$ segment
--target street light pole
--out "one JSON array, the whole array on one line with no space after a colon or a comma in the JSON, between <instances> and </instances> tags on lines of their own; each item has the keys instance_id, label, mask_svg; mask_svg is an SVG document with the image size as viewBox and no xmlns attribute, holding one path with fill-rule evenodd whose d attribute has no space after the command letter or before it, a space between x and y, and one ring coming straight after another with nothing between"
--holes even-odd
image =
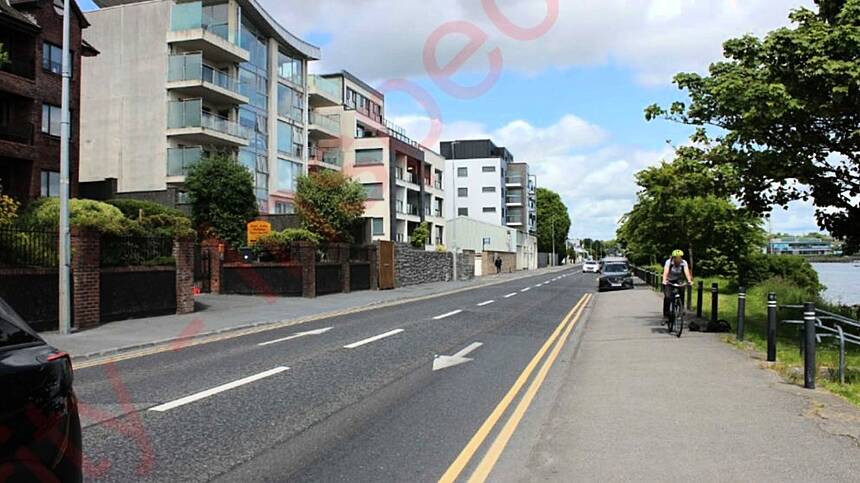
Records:
<instances>
[{"instance_id":1,"label":"street light pole","mask_svg":"<svg viewBox=\"0 0 860 483\"><path fill-rule=\"evenodd\" d=\"M551 266L555 266L556 262L555 240L554 235L554 215L551 219L552 235L551 234L552 244L552 262Z\"/></svg>"},{"instance_id":2,"label":"street light pole","mask_svg":"<svg viewBox=\"0 0 860 483\"><path fill-rule=\"evenodd\" d=\"M457 240L456 233L456 226L458 222L458 213L457 202L458 192L456 171L457 167L457 161L455 153L455 147L458 141L451 141L451 156L453 161L452 165L455 173L448 173L452 178L453 193L451 194L453 205L452 231L451 235L453 241L452 245L453 255L453 274L452 281L455 282L458 280Z\"/></svg>"},{"instance_id":3,"label":"street light pole","mask_svg":"<svg viewBox=\"0 0 860 483\"><path fill-rule=\"evenodd\" d=\"M59 330L60 334L69 334L71 330L70 273L70 262L69 201L69 176L70 100L70 11L71 0L65 0L63 11L63 41L61 115L60 191L59 238Z\"/></svg>"}]
</instances>

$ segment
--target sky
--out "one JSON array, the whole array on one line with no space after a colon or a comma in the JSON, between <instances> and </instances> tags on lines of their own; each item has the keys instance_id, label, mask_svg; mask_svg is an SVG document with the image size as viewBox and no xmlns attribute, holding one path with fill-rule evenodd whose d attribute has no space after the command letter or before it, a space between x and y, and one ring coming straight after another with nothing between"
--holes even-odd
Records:
<instances>
[{"instance_id":1,"label":"sky","mask_svg":"<svg viewBox=\"0 0 860 483\"><path fill-rule=\"evenodd\" d=\"M722 41L747 33L759 35L788 24L788 11L802 6L813 7L813 0L258 0L287 30L322 48L322 60L312 63L311 72L324 73L345 69L386 93L386 117L405 128L411 137L437 150L440 140L492 138L496 144L507 147L518 161L528 162L540 185L560 193L573 219L571 238L613 239L619 218L631 209L636 199L635 172L672 158L673 147L687 142L691 129L666 121L645 122L643 111L650 104L685 100L685 95L671 84L677 72L706 72L708 64L721 58ZM794 203L789 210L776 209L772 218L773 231L795 233L818 231L810 204ZM81 1L84 11L95 8L89 0Z\"/></svg>"}]
</instances>

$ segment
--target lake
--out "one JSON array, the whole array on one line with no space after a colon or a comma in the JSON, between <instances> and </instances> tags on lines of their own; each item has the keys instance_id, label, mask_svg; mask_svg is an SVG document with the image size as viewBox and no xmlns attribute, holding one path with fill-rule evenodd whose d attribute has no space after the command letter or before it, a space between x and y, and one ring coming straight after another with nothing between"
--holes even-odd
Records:
<instances>
[{"instance_id":1,"label":"lake","mask_svg":"<svg viewBox=\"0 0 860 483\"><path fill-rule=\"evenodd\" d=\"M820 282L828 287L823 296L830 301L848 305L860 305L860 267L855 267L850 263L813 263L812 265L818 273Z\"/></svg>"}]
</instances>

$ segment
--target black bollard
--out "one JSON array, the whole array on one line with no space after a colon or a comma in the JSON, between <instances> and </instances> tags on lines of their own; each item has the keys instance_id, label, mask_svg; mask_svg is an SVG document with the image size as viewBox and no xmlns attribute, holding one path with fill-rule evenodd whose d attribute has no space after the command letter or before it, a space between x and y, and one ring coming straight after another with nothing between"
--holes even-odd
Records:
<instances>
[{"instance_id":1,"label":"black bollard","mask_svg":"<svg viewBox=\"0 0 860 483\"><path fill-rule=\"evenodd\" d=\"M697 288L697 306L696 315L698 319L702 318L703 310L703 282L699 280Z\"/></svg>"},{"instance_id":2,"label":"black bollard","mask_svg":"<svg viewBox=\"0 0 860 483\"><path fill-rule=\"evenodd\" d=\"M710 319L713 324L716 324L718 319L718 284L713 282L711 289L711 315Z\"/></svg>"},{"instance_id":3,"label":"black bollard","mask_svg":"<svg viewBox=\"0 0 860 483\"><path fill-rule=\"evenodd\" d=\"M692 284L688 284L686 290L686 308L688 311L691 310L692 304L693 289Z\"/></svg>"},{"instance_id":4,"label":"black bollard","mask_svg":"<svg viewBox=\"0 0 860 483\"><path fill-rule=\"evenodd\" d=\"M816 355L816 329L815 331L816 320L815 303L805 303L804 308L805 351L804 358L804 387L808 389L815 389Z\"/></svg>"},{"instance_id":5,"label":"black bollard","mask_svg":"<svg viewBox=\"0 0 860 483\"><path fill-rule=\"evenodd\" d=\"M767 362L776 362L776 340L777 318L777 302L775 293L772 292L768 294L768 315L767 338Z\"/></svg>"},{"instance_id":6,"label":"black bollard","mask_svg":"<svg viewBox=\"0 0 860 483\"><path fill-rule=\"evenodd\" d=\"M745 307L746 295L746 291L744 287L740 287L738 295L738 302L737 325L737 341L744 341Z\"/></svg>"}]
</instances>

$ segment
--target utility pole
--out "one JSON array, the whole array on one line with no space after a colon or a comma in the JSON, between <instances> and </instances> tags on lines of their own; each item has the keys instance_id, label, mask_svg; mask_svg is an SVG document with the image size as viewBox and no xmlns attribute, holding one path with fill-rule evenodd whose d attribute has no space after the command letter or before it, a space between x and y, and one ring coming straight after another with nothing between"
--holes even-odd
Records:
<instances>
[{"instance_id":1,"label":"utility pole","mask_svg":"<svg viewBox=\"0 0 860 483\"><path fill-rule=\"evenodd\" d=\"M453 192L451 194L453 205L452 231L451 235L453 242L452 246L453 254L453 277L452 282L456 282L458 279L457 241L456 232L456 226L458 222L458 215L457 200L458 194L457 181L457 177L451 173L447 175L452 177ZM452 151L451 156L453 160L452 166L454 167L454 173L457 169L456 162L455 147L458 141L451 141L451 148Z\"/></svg>"},{"instance_id":2,"label":"utility pole","mask_svg":"<svg viewBox=\"0 0 860 483\"><path fill-rule=\"evenodd\" d=\"M552 234L551 239L552 237L552 261L551 266L555 266L556 262L555 240L554 233L554 215L551 219Z\"/></svg>"},{"instance_id":3,"label":"utility pole","mask_svg":"<svg viewBox=\"0 0 860 483\"><path fill-rule=\"evenodd\" d=\"M61 115L60 192L59 240L59 332L64 335L70 333L71 329L70 272L70 263L69 198L69 171L70 105L70 30L71 0L65 0L63 11L63 41Z\"/></svg>"}]
</instances>

